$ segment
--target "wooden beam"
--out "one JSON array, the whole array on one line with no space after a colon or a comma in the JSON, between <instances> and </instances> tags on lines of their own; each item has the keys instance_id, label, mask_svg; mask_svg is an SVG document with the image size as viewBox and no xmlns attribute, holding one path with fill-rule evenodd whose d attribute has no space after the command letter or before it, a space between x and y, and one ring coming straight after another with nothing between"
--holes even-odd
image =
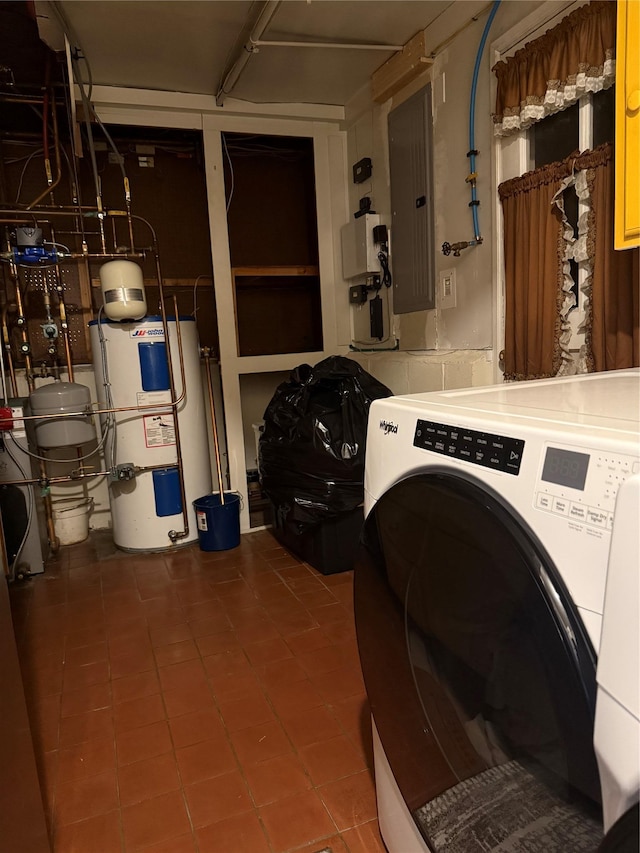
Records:
<instances>
[{"instance_id":1,"label":"wooden beam","mask_svg":"<svg viewBox=\"0 0 640 853\"><path fill-rule=\"evenodd\" d=\"M378 69L374 72L371 78L372 98L375 103L382 103L390 98L427 69L433 64L433 60L426 55L425 38L425 31L420 31L406 43L402 51L394 55Z\"/></svg>"}]
</instances>

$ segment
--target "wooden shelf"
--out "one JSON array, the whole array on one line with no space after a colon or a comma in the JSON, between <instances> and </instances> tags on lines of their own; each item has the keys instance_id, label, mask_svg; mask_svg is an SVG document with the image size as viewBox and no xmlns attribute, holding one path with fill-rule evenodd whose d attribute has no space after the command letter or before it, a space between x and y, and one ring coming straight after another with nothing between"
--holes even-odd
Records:
<instances>
[{"instance_id":1,"label":"wooden shelf","mask_svg":"<svg viewBox=\"0 0 640 853\"><path fill-rule=\"evenodd\" d=\"M236 277L251 277L266 278L274 276L288 277L313 276L319 276L319 266L306 266L290 265L288 266L256 266L236 267L232 268L232 273L235 283Z\"/></svg>"},{"instance_id":2,"label":"wooden shelf","mask_svg":"<svg viewBox=\"0 0 640 853\"><path fill-rule=\"evenodd\" d=\"M234 305L238 357L269 356L318 350L322 350L321 298L318 266L308 265L293 265L271 266L248 266L232 268Z\"/></svg>"}]
</instances>

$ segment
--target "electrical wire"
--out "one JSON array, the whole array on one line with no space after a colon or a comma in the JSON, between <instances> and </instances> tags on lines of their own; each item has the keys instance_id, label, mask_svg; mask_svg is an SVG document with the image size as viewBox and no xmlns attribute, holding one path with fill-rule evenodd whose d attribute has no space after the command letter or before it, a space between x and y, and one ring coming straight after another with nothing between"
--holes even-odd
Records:
<instances>
[{"instance_id":1,"label":"electrical wire","mask_svg":"<svg viewBox=\"0 0 640 853\"><path fill-rule=\"evenodd\" d=\"M37 155L43 153L43 148L39 147L38 149L28 156L25 164L22 170L17 191L16 195L15 204L19 204L19 200L26 172L28 166L30 161Z\"/></svg>"},{"instance_id":2,"label":"electrical wire","mask_svg":"<svg viewBox=\"0 0 640 853\"><path fill-rule=\"evenodd\" d=\"M46 246L59 247L63 249L68 253L71 254L71 250L65 245L56 241L43 241L43 245Z\"/></svg>"},{"instance_id":3,"label":"electrical wire","mask_svg":"<svg viewBox=\"0 0 640 853\"><path fill-rule=\"evenodd\" d=\"M222 133L222 140L224 149L229 165L231 181L231 187L229 197L227 201L226 207L226 211L228 214L234 192L234 173L233 166L229 152L227 142L226 135Z\"/></svg>"},{"instance_id":4,"label":"electrical wire","mask_svg":"<svg viewBox=\"0 0 640 853\"><path fill-rule=\"evenodd\" d=\"M9 436L18 449L31 457L41 461L50 462L58 464L65 464L76 461L81 462L92 457L102 449L106 437L102 437L94 449L85 455L72 457L73 458L59 459L40 455L21 445L10 430Z\"/></svg>"},{"instance_id":5,"label":"electrical wire","mask_svg":"<svg viewBox=\"0 0 640 853\"><path fill-rule=\"evenodd\" d=\"M350 348L356 351L362 351L352 345L356 344L360 346L370 348L366 351L374 351L379 348L377 345L386 343L390 341L392 337L391 332L391 309L390 304L389 289L386 289L387 316L388 326L388 333L386 338L367 341L355 340L351 342ZM380 287L375 294L379 296Z\"/></svg>"},{"instance_id":6,"label":"electrical wire","mask_svg":"<svg viewBox=\"0 0 640 853\"><path fill-rule=\"evenodd\" d=\"M386 244L382 244L381 248L377 255L382 271L381 284L387 288L390 288L392 284L392 277L388 262L388 252L386 248Z\"/></svg>"},{"instance_id":7,"label":"electrical wire","mask_svg":"<svg viewBox=\"0 0 640 853\"><path fill-rule=\"evenodd\" d=\"M212 279L212 277L206 274L199 274L195 280L193 290L193 310L191 316L195 318L198 310L197 303L197 288L199 280L203 278L207 278Z\"/></svg>"}]
</instances>

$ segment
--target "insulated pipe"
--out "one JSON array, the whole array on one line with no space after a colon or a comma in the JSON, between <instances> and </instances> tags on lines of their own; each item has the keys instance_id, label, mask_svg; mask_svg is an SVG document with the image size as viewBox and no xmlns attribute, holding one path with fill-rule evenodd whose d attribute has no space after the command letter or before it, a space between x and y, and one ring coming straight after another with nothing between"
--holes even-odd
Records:
<instances>
[{"instance_id":1,"label":"insulated pipe","mask_svg":"<svg viewBox=\"0 0 640 853\"><path fill-rule=\"evenodd\" d=\"M444 255L448 256L453 251L454 257L458 257L461 250L469 247L481 245L483 241L480 231L478 212L479 201L477 197L477 189L476 156L478 152L475 149L475 112L476 92L481 61L487 37L501 0L494 0L480 40L474 67L470 96L469 119L469 150L466 154L470 161L470 171L465 180L470 186L471 198L469 205L472 210L472 218L474 234L473 239L452 244L445 240L441 248Z\"/></svg>"},{"instance_id":2,"label":"insulated pipe","mask_svg":"<svg viewBox=\"0 0 640 853\"><path fill-rule=\"evenodd\" d=\"M258 51L257 43L265 32L276 12L281 4L281 0L266 0L252 29L248 40L244 45L229 71L224 78L216 95L216 106L223 106L225 98L230 94L253 53Z\"/></svg>"}]
</instances>

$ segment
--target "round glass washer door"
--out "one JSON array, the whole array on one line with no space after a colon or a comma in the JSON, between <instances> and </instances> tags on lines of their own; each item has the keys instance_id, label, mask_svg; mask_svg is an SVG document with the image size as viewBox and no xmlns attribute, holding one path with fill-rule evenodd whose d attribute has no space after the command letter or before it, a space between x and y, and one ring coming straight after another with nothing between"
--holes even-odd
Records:
<instances>
[{"instance_id":1,"label":"round glass washer door","mask_svg":"<svg viewBox=\"0 0 640 853\"><path fill-rule=\"evenodd\" d=\"M602 838L599 777L592 743L596 687L596 656L567 590L541 544L511 508L478 481L436 468L398 482L383 495L366 518L355 573L355 614L361 662L373 716L386 755L408 809L433 853L469 853L494 850L595 851Z\"/></svg>"}]
</instances>

